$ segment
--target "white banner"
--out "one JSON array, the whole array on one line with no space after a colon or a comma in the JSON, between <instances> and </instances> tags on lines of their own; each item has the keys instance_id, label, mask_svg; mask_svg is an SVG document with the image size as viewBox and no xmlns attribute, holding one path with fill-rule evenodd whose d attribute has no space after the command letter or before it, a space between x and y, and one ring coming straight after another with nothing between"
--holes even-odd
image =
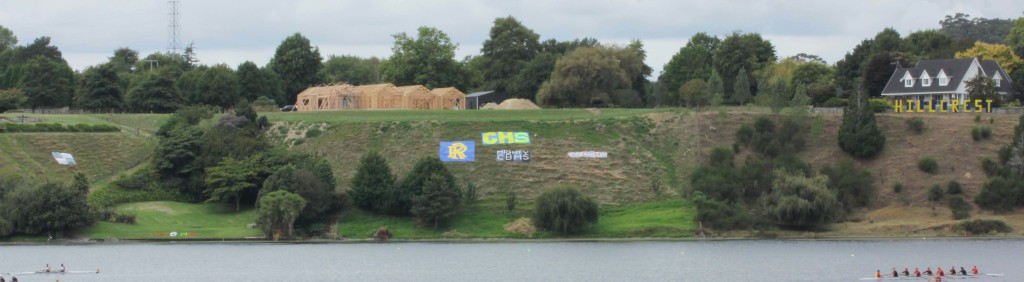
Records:
<instances>
[{"instance_id":1,"label":"white banner","mask_svg":"<svg viewBox=\"0 0 1024 282\"><path fill-rule=\"evenodd\" d=\"M71 154L67 153L59 152L52 152L51 154L52 156L59 164L64 165L76 165L74 158Z\"/></svg>"},{"instance_id":2,"label":"white banner","mask_svg":"<svg viewBox=\"0 0 1024 282\"><path fill-rule=\"evenodd\" d=\"M571 158L607 158L608 156L608 152L588 151L583 151L579 152L569 152L568 155Z\"/></svg>"}]
</instances>

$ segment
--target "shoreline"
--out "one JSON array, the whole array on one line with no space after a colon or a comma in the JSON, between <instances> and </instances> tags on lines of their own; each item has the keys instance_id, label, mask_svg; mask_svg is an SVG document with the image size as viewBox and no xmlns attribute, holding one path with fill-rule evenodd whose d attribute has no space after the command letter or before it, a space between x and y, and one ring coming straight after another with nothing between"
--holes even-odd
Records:
<instances>
[{"instance_id":1,"label":"shoreline","mask_svg":"<svg viewBox=\"0 0 1024 282\"><path fill-rule=\"evenodd\" d=\"M440 239L395 239L384 241L378 241L370 238L362 239L340 239L336 240L322 239L300 240L284 240L276 241L259 238L217 238L195 239L117 239L57 240L49 242L34 242L30 241L20 242L0 241L0 246L11 246L26 245L31 246L54 245L120 245L143 244L310 244L356 244L409 243L480 244L495 243L563 243L567 242L596 243L662 242L733 241L868 241L943 240L1024 240L1024 235L1007 235L1005 236L925 236L921 237L891 236L838 236L802 237L798 236L769 238L761 237L737 237L703 238L694 237L680 238L647 237L627 238L560 238L538 239L502 238L462 238Z\"/></svg>"}]
</instances>

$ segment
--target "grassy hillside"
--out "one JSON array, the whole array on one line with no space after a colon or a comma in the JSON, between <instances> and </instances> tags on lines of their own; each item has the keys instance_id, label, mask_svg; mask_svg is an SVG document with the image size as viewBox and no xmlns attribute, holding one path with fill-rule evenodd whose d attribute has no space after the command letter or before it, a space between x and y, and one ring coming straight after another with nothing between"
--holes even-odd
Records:
<instances>
[{"instance_id":1,"label":"grassy hillside","mask_svg":"<svg viewBox=\"0 0 1024 282\"><path fill-rule=\"evenodd\" d=\"M158 239L193 238L239 238L261 236L261 232L257 229L246 228L248 224L253 223L256 215L255 210L251 208L240 211L233 211L233 205L219 204L194 204L171 202L137 202L118 206L116 210L121 213L136 215L137 224L133 225L100 222L93 226L82 230L79 235L88 238ZM171 232L177 232L178 236L171 237Z\"/></svg>"}]
</instances>

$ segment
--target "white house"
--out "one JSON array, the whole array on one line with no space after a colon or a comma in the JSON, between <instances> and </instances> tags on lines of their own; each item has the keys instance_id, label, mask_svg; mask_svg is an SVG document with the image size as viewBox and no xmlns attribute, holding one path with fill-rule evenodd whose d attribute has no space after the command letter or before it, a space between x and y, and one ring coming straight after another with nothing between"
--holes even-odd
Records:
<instances>
[{"instance_id":1,"label":"white house","mask_svg":"<svg viewBox=\"0 0 1024 282\"><path fill-rule=\"evenodd\" d=\"M914 67L908 68L897 67L881 94L906 108L908 104L913 107L927 107L931 105L936 108L942 107L944 100L946 109L952 104L963 105L973 99L967 95L967 82L980 75L988 76L994 81L1000 95L1005 96L1015 93L1013 83L1006 71L1001 68L997 62L989 60L981 60L977 58L966 58L962 59L921 60Z\"/></svg>"}]
</instances>

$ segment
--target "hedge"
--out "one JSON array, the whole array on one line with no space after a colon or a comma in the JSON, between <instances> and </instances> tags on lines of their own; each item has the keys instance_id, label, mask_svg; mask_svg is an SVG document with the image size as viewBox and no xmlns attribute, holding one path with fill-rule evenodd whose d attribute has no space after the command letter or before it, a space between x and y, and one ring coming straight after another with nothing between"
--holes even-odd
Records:
<instances>
[{"instance_id":1,"label":"hedge","mask_svg":"<svg viewBox=\"0 0 1024 282\"><path fill-rule=\"evenodd\" d=\"M56 123L0 123L0 133L34 132L116 132L120 131L120 128L116 126L103 124L80 124L68 125Z\"/></svg>"}]
</instances>

